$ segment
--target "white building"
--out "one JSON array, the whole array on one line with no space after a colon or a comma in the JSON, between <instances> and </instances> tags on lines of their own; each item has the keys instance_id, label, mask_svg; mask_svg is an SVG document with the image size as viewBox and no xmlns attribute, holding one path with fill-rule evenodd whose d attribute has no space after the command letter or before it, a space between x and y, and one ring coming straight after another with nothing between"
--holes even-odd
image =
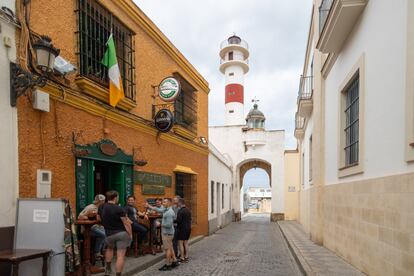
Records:
<instances>
[{"instance_id":1,"label":"white building","mask_svg":"<svg viewBox=\"0 0 414 276\"><path fill-rule=\"evenodd\" d=\"M408 0L391 1L387 0L314 0L306 54L300 86L295 135L298 139L301 163L300 221L313 240L326 246L369 275L414 275L414 269L414 214L414 74L414 1Z\"/></svg>"},{"instance_id":2,"label":"white building","mask_svg":"<svg viewBox=\"0 0 414 276\"><path fill-rule=\"evenodd\" d=\"M265 213L270 212L271 208L271 203L272 193L270 188L258 187L249 187L245 192L246 195L248 200L244 202L244 210L249 209L255 209L255 211L259 212L263 212Z\"/></svg>"},{"instance_id":3,"label":"white building","mask_svg":"<svg viewBox=\"0 0 414 276\"><path fill-rule=\"evenodd\" d=\"M13 19L15 8L15 1L9 0L0 0L0 7L6 7L0 9L0 102L0 124L1 128L0 135L0 177L1 175L0 188L1 191L0 196L0 228L14 226L15 222L16 200L18 196L18 151L17 108L10 106L10 62L16 62L15 31L16 27Z\"/></svg>"},{"instance_id":4,"label":"white building","mask_svg":"<svg viewBox=\"0 0 414 276\"><path fill-rule=\"evenodd\" d=\"M224 126L215 126L209 128L209 139L217 148L233 165L233 182L234 186L232 200L234 203L234 211L237 220L241 217L243 202L243 193L242 189L244 176L247 171L253 168L261 168L268 173L273 196L272 199L272 220L283 219L285 211L285 171L284 167L285 139L285 134L283 130L265 130L265 116L258 108L256 102L246 118L244 115L244 76L249 70L248 60L249 54L248 44L239 37L234 35L225 40L221 45L220 56L220 70L225 76L225 107L226 109Z\"/></svg>"},{"instance_id":5,"label":"white building","mask_svg":"<svg viewBox=\"0 0 414 276\"><path fill-rule=\"evenodd\" d=\"M234 188L233 179L233 171L231 162L227 159L210 143L209 146L209 162L208 173L209 177L208 194L208 210L209 230L209 234L213 233L217 230L223 227L232 221L233 214L233 207L232 196Z\"/></svg>"}]
</instances>

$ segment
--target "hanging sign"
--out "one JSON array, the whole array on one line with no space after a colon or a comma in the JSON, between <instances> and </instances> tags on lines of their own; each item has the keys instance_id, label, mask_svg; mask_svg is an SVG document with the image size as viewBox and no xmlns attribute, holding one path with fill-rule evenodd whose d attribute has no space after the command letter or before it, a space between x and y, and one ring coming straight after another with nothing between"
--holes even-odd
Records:
<instances>
[{"instance_id":1,"label":"hanging sign","mask_svg":"<svg viewBox=\"0 0 414 276\"><path fill-rule=\"evenodd\" d=\"M170 131L174 124L174 117L171 111L167 109L160 109L162 110L158 111L154 118L155 127L161 132L166 132Z\"/></svg>"},{"instance_id":2,"label":"hanging sign","mask_svg":"<svg viewBox=\"0 0 414 276\"><path fill-rule=\"evenodd\" d=\"M172 77L168 77L164 79L163 79L159 85L159 95L162 100L168 102L174 101L179 95L181 90L180 84L178 80Z\"/></svg>"}]
</instances>

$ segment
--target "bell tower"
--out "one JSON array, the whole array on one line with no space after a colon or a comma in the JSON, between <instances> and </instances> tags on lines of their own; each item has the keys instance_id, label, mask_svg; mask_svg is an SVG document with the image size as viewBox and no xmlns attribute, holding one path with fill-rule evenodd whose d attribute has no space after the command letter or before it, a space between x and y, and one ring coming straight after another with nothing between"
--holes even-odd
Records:
<instances>
[{"instance_id":1,"label":"bell tower","mask_svg":"<svg viewBox=\"0 0 414 276\"><path fill-rule=\"evenodd\" d=\"M221 43L220 50L220 66L219 68L221 72L225 77L225 125L245 125L244 108L244 76L249 70L248 60L249 54L248 43L237 36L235 34Z\"/></svg>"}]
</instances>

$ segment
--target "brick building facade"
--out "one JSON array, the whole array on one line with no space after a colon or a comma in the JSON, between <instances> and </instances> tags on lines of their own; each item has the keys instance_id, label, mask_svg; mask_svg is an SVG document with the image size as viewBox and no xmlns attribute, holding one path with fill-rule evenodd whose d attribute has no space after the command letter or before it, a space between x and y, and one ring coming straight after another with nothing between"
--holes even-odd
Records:
<instances>
[{"instance_id":1,"label":"brick building facade","mask_svg":"<svg viewBox=\"0 0 414 276\"><path fill-rule=\"evenodd\" d=\"M194 214L193 235L208 234L207 193L208 169L208 149L201 141L208 137L208 84L205 80L144 13L130 0L109 1L81 0L55 0L52 6L49 1L41 0L31 2L29 27L33 33L50 36L55 47L60 48L60 55L78 68L77 73L64 77L53 77L42 90L50 95L50 112L44 112L33 109L29 97L20 97L18 101L19 157L19 197L36 197L37 169L49 170L52 175L51 196L55 198L68 198L77 211L92 200L94 194L110 189L118 189L123 197L132 193L137 197L138 204L141 208L146 198L165 197L181 194L190 204ZM114 33L120 67L126 96L116 108L109 107L107 81L100 62L110 30ZM179 79L182 87L182 96L173 104L162 106L163 102L155 96L158 84L166 77L172 75ZM168 108L175 113L177 123L169 133L159 133L153 125L153 114L160 108ZM139 176L144 172L153 179L144 183ZM137 166L137 161L143 159L148 163L144 166Z\"/></svg>"}]
</instances>

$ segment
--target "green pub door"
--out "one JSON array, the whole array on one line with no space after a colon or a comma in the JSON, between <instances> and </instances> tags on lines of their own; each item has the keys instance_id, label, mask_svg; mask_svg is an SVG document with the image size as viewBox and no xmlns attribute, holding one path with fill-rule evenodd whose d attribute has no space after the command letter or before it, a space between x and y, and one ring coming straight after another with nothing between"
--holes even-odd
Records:
<instances>
[{"instance_id":1,"label":"green pub door","mask_svg":"<svg viewBox=\"0 0 414 276\"><path fill-rule=\"evenodd\" d=\"M76 200L77 214L89 204L92 203L96 194L104 194L110 190L115 190L119 192L119 200L120 204L124 205L126 201L126 197L133 194L132 178L133 172L133 160L132 156L127 155L117 148L115 144L109 140L103 140L98 143L84 146L76 145L76 149L75 154L79 154L76 158Z\"/></svg>"}]
</instances>

